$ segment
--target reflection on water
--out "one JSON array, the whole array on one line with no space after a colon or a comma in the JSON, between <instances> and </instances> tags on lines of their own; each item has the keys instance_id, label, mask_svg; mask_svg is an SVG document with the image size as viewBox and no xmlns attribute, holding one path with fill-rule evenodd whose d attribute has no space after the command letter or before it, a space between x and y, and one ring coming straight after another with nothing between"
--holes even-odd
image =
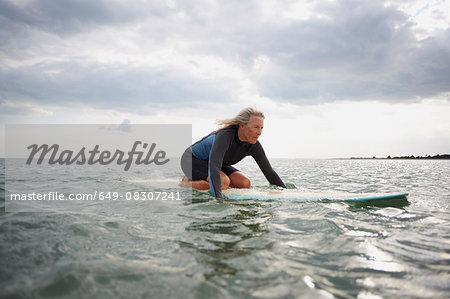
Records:
<instances>
[{"instance_id":1,"label":"reflection on water","mask_svg":"<svg viewBox=\"0 0 450 299\"><path fill-rule=\"evenodd\" d=\"M393 207L400 208L408 206L410 203L408 200L407 196L403 196L396 198L392 199L380 200L356 201L347 201L348 206L349 204L350 209L356 211L360 208L365 207Z\"/></svg>"},{"instance_id":2,"label":"reflection on water","mask_svg":"<svg viewBox=\"0 0 450 299\"><path fill-rule=\"evenodd\" d=\"M209 269L204 275L205 279L212 280L217 276L222 277L234 275L241 269L242 265L236 262L239 258L254 254L257 250L270 249L273 241L263 238L268 233L267 222L272 216L271 212L263 209L259 203L227 203L223 202L222 205L229 206L232 212L223 216L209 217L202 219L195 220L186 227L186 231L190 234L190 238L196 242L180 241L181 246L192 249L197 261Z\"/></svg>"}]
</instances>

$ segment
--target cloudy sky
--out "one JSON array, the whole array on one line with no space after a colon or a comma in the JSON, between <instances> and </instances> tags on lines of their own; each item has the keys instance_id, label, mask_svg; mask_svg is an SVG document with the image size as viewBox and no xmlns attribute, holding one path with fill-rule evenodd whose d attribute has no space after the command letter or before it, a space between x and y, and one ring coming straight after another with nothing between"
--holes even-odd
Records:
<instances>
[{"instance_id":1,"label":"cloudy sky","mask_svg":"<svg viewBox=\"0 0 450 299\"><path fill-rule=\"evenodd\" d=\"M194 141L215 129L215 119L231 117L247 105L262 109L266 115L264 132L260 140L270 157L304 158L437 154L450 152L450 0L403 0L381 1L348 0L324 1L237 1L57 0L0 0L0 114L3 138L5 124L80 123L192 123Z\"/></svg>"}]
</instances>

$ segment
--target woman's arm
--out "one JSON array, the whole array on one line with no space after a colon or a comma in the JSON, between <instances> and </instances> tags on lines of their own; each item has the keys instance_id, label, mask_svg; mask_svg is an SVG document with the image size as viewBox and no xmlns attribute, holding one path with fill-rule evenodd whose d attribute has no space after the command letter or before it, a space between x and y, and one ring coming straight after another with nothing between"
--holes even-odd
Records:
<instances>
[{"instance_id":1,"label":"woman's arm","mask_svg":"<svg viewBox=\"0 0 450 299\"><path fill-rule=\"evenodd\" d=\"M287 187L285 185L278 175L273 169L264 152L263 148L259 142L258 141L255 145L254 149L251 154L252 156L255 160L259 167L270 184L276 185L285 188Z\"/></svg>"},{"instance_id":2,"label":"woman's arm","mask_svg":"<svg viewBox=\"0 0 450 299\"><path fill-rule=\"evenodd\" d=\"M215 197L222 198L222 193L220 173L222 166L225 153L228 149L231 143L231 140L234 136L225 130L217 132L211 150L209 158L208 177L209 177L210 191Z\"/></svg>"}]
</instances>

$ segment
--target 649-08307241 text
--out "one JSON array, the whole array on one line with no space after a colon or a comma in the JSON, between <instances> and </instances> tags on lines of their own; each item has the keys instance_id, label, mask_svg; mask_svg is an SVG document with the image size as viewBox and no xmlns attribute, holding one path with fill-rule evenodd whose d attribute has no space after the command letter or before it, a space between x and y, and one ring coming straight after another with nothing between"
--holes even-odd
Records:
<instances>
[{"instance_id":1,"label":"649-08307241 text","mask_svg":"<svg viewBox=\"0 0 450 299\"><path fill-rule=\"evenodd\" d=\"M114 201L118 200L137 201L181 201L180 192L170 191L172 192L160 191L143 191L127 192L123 193L110 191L97 191L90 193L71 193L67 194L58 192L51 191L49 192L41 192L19 193L10 193L10 201Z\"/></svg>"}]
</instances>

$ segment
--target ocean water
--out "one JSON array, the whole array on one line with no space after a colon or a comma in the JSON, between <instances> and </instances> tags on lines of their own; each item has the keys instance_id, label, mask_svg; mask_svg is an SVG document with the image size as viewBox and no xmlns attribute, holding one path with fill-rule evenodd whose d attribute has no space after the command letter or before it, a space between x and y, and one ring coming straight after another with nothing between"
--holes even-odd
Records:
<instances>
[{"instance_id":1,"label":"ocean water","mask_svg":"<svg viewBox=\"0 0 450 299\"><path fill-rule=\"evenodd\" d=\"M183 200L84 202L71 209L48 206L45 212L0 212L0 297L49 298L334 298L450 298L450 162L423 160L273 160L272 164L283 180L303 190L334 193L409 193L408 201L390 206L363 205L356 206L340 201L320 201L298 202L286 200L259 201L253 200L231 202L214 200L208 194L176 187L180 176L175 172L166 172L156 177L142 171L125 175L112 167L95 174L86 173L68 180L63 172L52 184L60 191L107 188L118 192L153 191L180 192ZM237 166L251 178L254 188L268 188L264 178L252 159L246 159ZM18 183L34 182L46 186L39 173L22 174ZM5 210L5 162L1 160L1 206Z\"/></svg>"}]
</instances>

